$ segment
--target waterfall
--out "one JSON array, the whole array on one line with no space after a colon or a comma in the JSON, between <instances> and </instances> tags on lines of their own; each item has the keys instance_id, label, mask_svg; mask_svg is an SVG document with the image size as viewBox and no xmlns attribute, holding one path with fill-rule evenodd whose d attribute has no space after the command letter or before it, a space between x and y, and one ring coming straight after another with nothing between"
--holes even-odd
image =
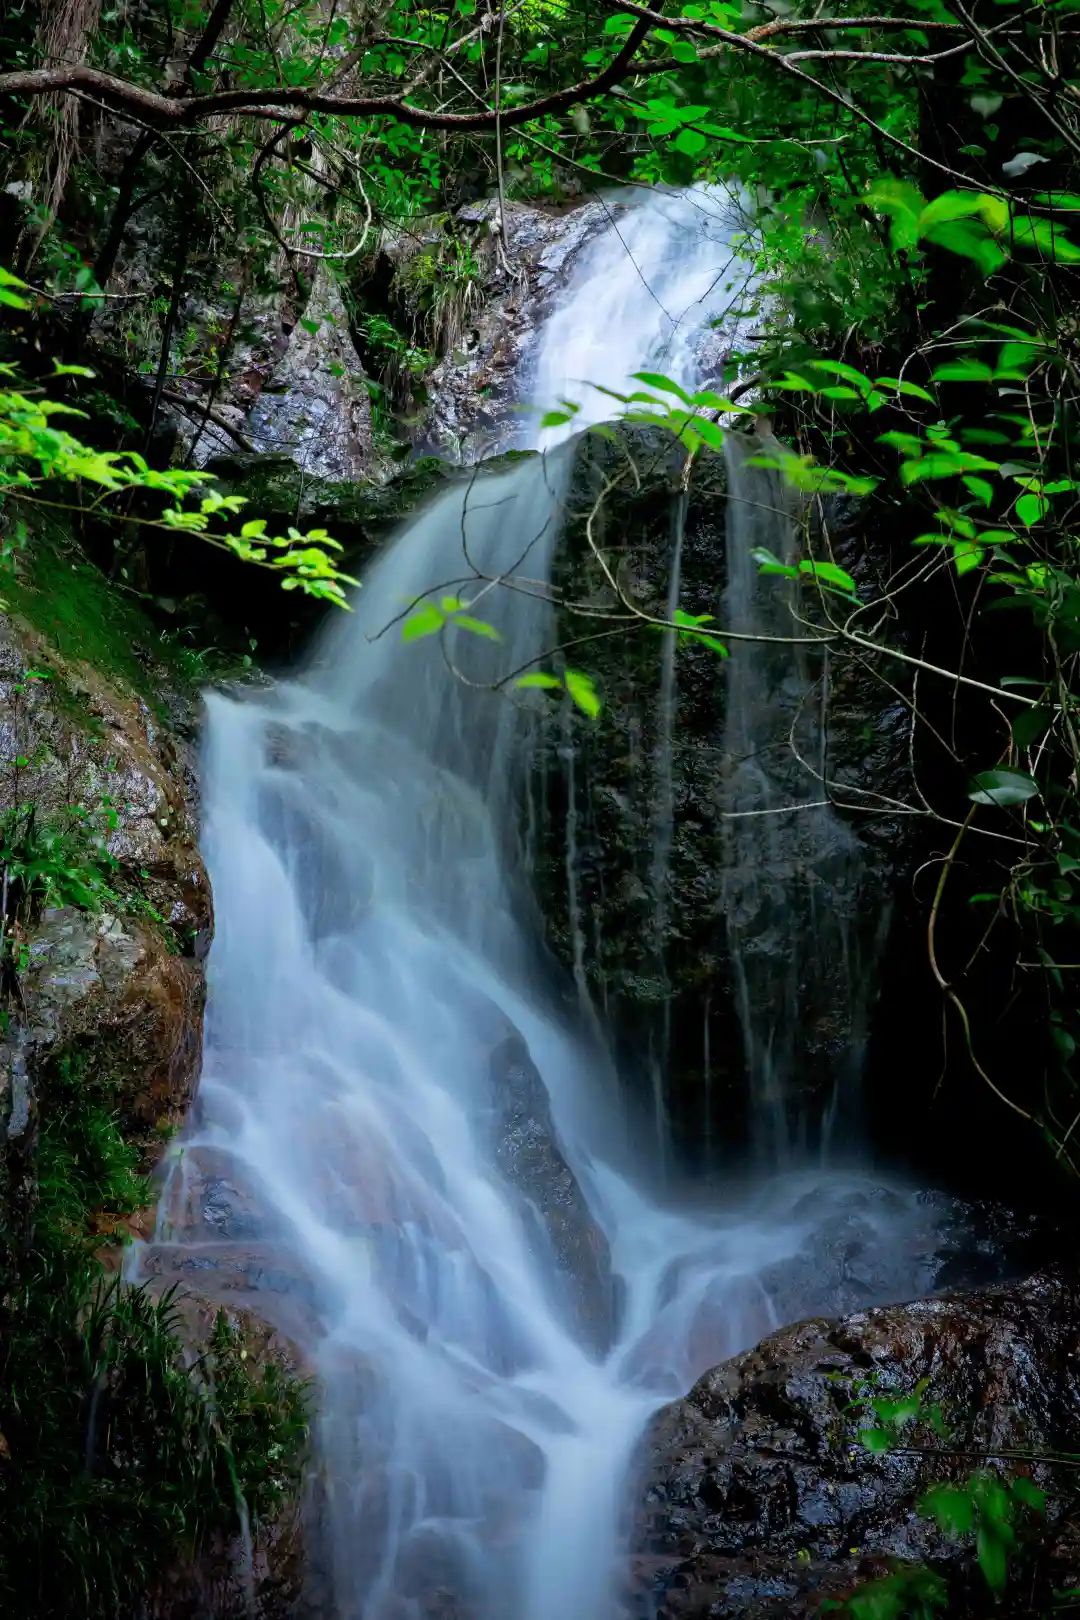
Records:
<instances>
[{"instance_id":1,"label":"waterfall","mask_svg":"<svg viewBox=\"0 0 1080 1620\"><path fill-rule=\"evenodd\" d=\"M797 557L796 505L778 469L753 463L777 458L778 444L751 436L727 435L728 484L726 625L735 632L763 638L741 643L729 666L724 731L724 913L745 1053L748 1090L759 1155L766 1163L789 1162L832 1147L838 1121L852 1122L874 988L874 967L885 908L879 896L871 899L859 838L834 808L829 767L829 671L826 648L813 645L813 596L807 591L800 608L798 583L761 573L753 552L762 548L789 565Z\"/></svg>"},{"instance_id":2,"label":"waterfall","mask_svg":"<svg viewBox=\"0 0 1080 1620\"><path fill-rule=\"evenodd\" d=\"M536 940L519 804L536 694L491 691L493 679L546 650L554 630L546 586L575 451L554 432L546 452L450 485L400 531L367 578L350 616L340 615L296 678L207 701L204 840L219 920L210 962L207 1041L197 1114L174 1160L154 1242L136 1261L143 1277L191 1280L279 1323L315 1373L319 1404L312 1500L325 1590L309 1611L338 1620L615 1620L626 1578L618 1526L634 1449L650 1414L706 1369L788 1318L913 1290L916 1201L852 1178L800 1172L720 1193L713 1208L658 1206L616 1164L617 1129L596 1030L571 1024ZM626 373L647 362L692 383L698 333L727 297L718 270L730 253L724 214L707 194L653 194L612 218L547 327L532 375L539 404L575 397L586 420L603 412L582 381L625 387ZM400 622L427 595L462 598L502 639L456 631L404 642ZM730 746L756 758L754 686L780 689L782 670L732 653L731 701L749 705ZM775 990L753 964L749 929L778 926L774 897L735 885L747 1001ZM769 885L790 879L792 856L769 847ZM805 900L798 928L823 927L822 907ZM740 804L775 791L738 777ZM761 1069L779 1087L779 1049ZM856 1281L849 1262L853 1244L866 1252ZM747 851L733 831L733 866Z\"/></svg>"}]
</instances>

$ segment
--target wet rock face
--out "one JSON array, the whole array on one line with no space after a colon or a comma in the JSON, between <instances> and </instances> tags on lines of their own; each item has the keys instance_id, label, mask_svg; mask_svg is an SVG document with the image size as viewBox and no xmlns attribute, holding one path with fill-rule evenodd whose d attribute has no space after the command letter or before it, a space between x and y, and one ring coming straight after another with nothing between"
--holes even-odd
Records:
<instances>
[{"instance_id":1,"label":"wet rock face","mask_svg":"<svg viewBox=\"0 0 1080 1620\"><path fill-rule=\"evenodd\" d=\"M534 774L535 878L550 947L577 979L578 994L615 1033L620 1070L651 1126L653 1082L668 1086L666 1102L683 1156L705 1156L712 1122L716 1141L734 1141L744 1100L739 1035L728 974L722 896L723 856L720 802L726 662L706 646L682 642L674 652L674 710L666 717L661 705L666 637L637 626L627 633L592 642L573 656L595 679L605 707L598 724L567 708L549 705ZM631 429L615 444L587 435L578 454L558 566L559 583L570 599L593 609L613 606L610 591L592 557L586 527L591 512L595 542L616 558L626 594L647 610L664 617L683 457L671 435ZM725 473L722 458L708 454L695 462L682 547L680 604L686 613L720 615L725 578ZM560 639L570 640L599 626L564 611L557 626Z\"/></svg>"},{"instance_id":2,"label":"wet rock face","mask_svg":"<svg viewBox=\"0 0 1080 1620\"><path fill-rule=\"evenodd\" d=\"M536 883L550 947L576 979L578 996L616 1036L620 1072L638 1098L642 1131L654 1131L655 1095L660 1092L681 1163L708 1169L722 1150L738 1156L752 1105L737 1007L744 978L756 990L754 1005L771 1007L782 1037L798 1025L798 1059L784 1076L790 1117L809 1121L811 1139L873 1016L877 952L890 927L890 892L912 856L906 817L864 813L867 790L903 801L910 788L904 712L885 686L854 660L832 660L827 719L830 769L840 786L834 854L810 817L797 818L772 840L773 823L753 822L745 839L730 838L736 762L725 723L730 690L751 651L730 638L727 658L685 637L673 648L663 633L638 625L567 653L594 677L605 707L598 723L550 703L532 782ZM623 428L614 442L586 435L575 467L557 569L562 592L590 612L620 610L592 555L591 540L615 562L625 594L646 611L665 618L677 540L681 531L679 606L687 615L708 615L721 643L728 618L728 483L723 457L705 451L690 469L683 522L679 521L685 457L669 434ZM838 949L823 968L813 954L814 912L849 863L844 919L864 971L866 1006L848 1003ZM822 675L786 648L773 679L794 711ZM872 550L849 512L839 554L859 575L869 599L877 586ZM793 801L819 797L820 785L791 755ZM565 643L602 626L563 609L557 633ZM737 901L738 932L750 944L744 961L734 961L728 919Z\"/></svg>"},{"instance_id":3,"label":"wet rock face","mask_svg":"<svg viewBox=\"0 0 1080 1620\"><path fill-rule=\"evenodd\" d=\"M567 285L582 249L604 226L612 211L595 197L564 208L549 208L514 202L506 204L504 253L497 250L498 207L494 200L464 206L455 217L455 229L473 242L483 269L483 303L467 322L459 344L440 361L427 381L429 403L416 436L419 447L453 461L472 462L510 447L520 438L522 422L514 408L530 395L529 361L532 344L559 291ZM394 256L406 263L411 244L405 238Z\"/></svg>"},{"instance_id":4,"label":"wet rock face","mask_svg":"<svg viewBox=\"0 0 1080 1620\"><path fill-rule=\"evenodd\" d=\"M371 478L379 469L372 442L371 406L358 354L351 340L346 312L339 292L324 270L317 277L302 318L292 330L284 354L258 398L244 427L255 451L283 454L311 477L340 481Z\"/></svg>"},{"instance_id":5,"label":"wet rock face","mask_svg":"<svg viewBox=\"0 0 1080 1620\"><path fill-rule=\"evenodd\" d=\"M125 680L90 663L61 656L48 637L21 619L6 613L0 623L0 811L31 804L40 823L74 805L91 812L114 811L105 839L109 853L139 876L145 895L196 956L205 956L211 929L210 889L197 845L195 753L164 716L171 698L167 687L152 673L146 682L161 694L159 712Z\"/></svg>"},{"instance_id":6,"label":"wet rock face","mask_svg":"<svg viewBox=\"0 0 1080 1620\"><path fill-rule=\"evenodd\" d=\"M95 914L66 905L45 910L21 937L17 987L20 1011L0 1042L0 1168L7 1180L8 1215L17 1207L34 1135L39 1083L48 1066L70 1050L118 1085L118 1103L130 1130L147 1136L181 1119L193 1093L202 1048L203 966L213 925L209 883L196 845L194 764L176 731L125 680L83 661L61 656L48 638L13 614L0 618L0 811L29 816L38 830L62 823L73 807L92 818L115 862L116 897ZM140 896L140 906L124 909L131 894Z\"/></svg>"},{"instance_id":7,"label":"wet rock face","mask_svg":"<svg viewBox=\"0 0 1080 1620\"><path fill-rule=\"evenodd\" d=\"M1075 1450L1080 1443L1080 1393L1074 1373L1080 1350L1080 1287L1064 1274L1045 1274L1016 1285L865 1311L834 1322L814 1320L788 1328L707 1374L686 1397L657 1415L642 1447L634 1526L635 1590L630 1613L665 1620L712 1620L738 1614L750 1620L814 1614L821 1596L839 1596L888 1569L890 1559L929 1560L946 1574L954 1588L949 1615L975 1617L986 1610L986 1593L966 1580L971 1547L948 1538L916 1508L929 1484L966 1478L986 1452ZM927 1398L939 1401L953 1433L948 1452L930 1430L908 1431L920 1453L873 1455L855 1437L866 1419L845 1410L871 1378L878 1393L908 1394L922 1377L929 1380ZM1019 1462L1008 1468L1048 1483L1045 1465ZM1053 1494L1048 1509L1052 1529L1062 1510Z\"/></svg>"},{"instance_id":8,"label":"wet rock face","mask_svg":"<svg viewBox=\"0 0 1080 1620\"><path fill-rule=\"evenodd\" d=\"M610 1348L615 1328L615 1295L608 1242L594 1220L580 1188L559 1147L546 1090L522 1037L513 1032L495 1048L490 1062L496 1164L503 1176L522 1196L526 1229L536 1243L547 1244L554 1256L563 1293L562 1302L583 1338L601 1353Z\"/></svg>"}]
</instances>

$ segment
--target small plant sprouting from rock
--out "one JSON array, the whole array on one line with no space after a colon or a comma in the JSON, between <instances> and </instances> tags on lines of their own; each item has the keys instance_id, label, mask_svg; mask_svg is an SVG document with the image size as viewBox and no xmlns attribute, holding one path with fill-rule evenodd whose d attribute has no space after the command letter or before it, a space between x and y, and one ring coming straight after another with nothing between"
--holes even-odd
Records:
<instances>
[{"instance_id":1,"label":"small plant sprouting from rock","mask_svg":"<svg viewBox=\"0 0 1080 1620\"><path fill-rule=\"evenodd\" d=\"M949 1536L972 1539L979 1569L991 1593L998 1598L1004 1592L1025 1520L1046 1510L1046 1493L1027 1475L1006 1477L990 1464L959 1480L932 1484L918 1499L917 1511ZM852 1398L841 1410L845 1416L855 1415L865 1425L858 1430L858 1442L872 1454L939 1451L944 1462L952 1453L952 1434L939 1403L928 1399L930 1380L923 1377L909 1394L880 1392L875 1374L847 1383ZM826 1602L822 1608L847 1615L852 1620L929 1620L948 1609L948 1588L941 1576L924 1564L902 1564L878 1579L865 1584L843 1603Z\"/></svg>"},{"instance_id":2,"label":"small plant sprouting from rock","mask_svg":"<svg viewBox=\"0 0 1080 1620\"><path fill-rule=\"evenodd\" d=\"M111 799L105 796L95 809L71 805L55 818L42 817L33 803L21 803L0 814L0 969L19 973L27 963L26 931L45 908L70 906L94 913L110 909L122 914L141 915L159 927L171 945L173 940L166 921L108 849L107 840L118 824L118 813Z\"/></svg>"}]
</instances>

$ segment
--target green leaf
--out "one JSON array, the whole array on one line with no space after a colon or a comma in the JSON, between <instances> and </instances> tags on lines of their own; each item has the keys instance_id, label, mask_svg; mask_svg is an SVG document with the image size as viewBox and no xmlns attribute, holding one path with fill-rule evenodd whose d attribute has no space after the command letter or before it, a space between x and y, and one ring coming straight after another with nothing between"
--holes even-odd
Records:
<instances>
[{"instance_id":1,"label":"green leaf","mask_svg":"<svg viewBox=\"0 0 1080 1620\"><path fill-rule=\"evenodd\" d=\"M1025 528L1031 528L1046 515L1049 504L1043 496L1036 493L1029 492L1020 496L1016 503L1016 515Z\"/></svg>"},{"instance_id":2,"label":"green leaf","mask_svg":"<svg viewBox=\"0 0 1080 1620\"><path fill-rule=\"evenodd\" d=\"M458 627L480 637L497 642L502 641L502 636L498 629L490 623L459 612L453 618L453 624Z\"/></svg>"},{"instance_id":3,"label":"green leaf","mask_svg":"<svg viewBox=\"0 0 1080 1620\"><path fill-rule=\"evenodd\" d=\"M920 1395L914 1394L901 1397L877 1397L871 1403L873 1411L883 1424L898 1429L903 1428L919 1416L922 1404Z\"/></svg>"},{"instance_id":4,"label":"green leaf","mask_svg":"<svg viewBox=\"0 0 1080 1620\"><path fill-rule=\"evenodd\" d=\"M875 181L866 194L868 205L891 218L893 246L899 249L915 247L919 236L919 217L925 203L921 192L909 182L886 175Z\"/></svg>"},{"instance_id":5,"label":"green leaf","mask_svg":"<svg viewBox=\"0 0 1080 1620\"><path fill-rule=\"evenodd\" d=\"M771 551L763 547L756 547L751 552L751 559L757 563L761 574L766 575L774 575L793 578L798 577L798 569L794 566L782 563Z\"/></svg>"},{"instance_id":6,"label":"green leaf","mask_svg":"<svg viewBox=\"0 0 1080 1620\"><path fill-rule=\"evenodd\" d=\"M1031 746L1043 736L1053 717L1052 711L1041 705L1026 709L1012 721L1012 736L1018 747L1027 748Z\"/></svg>"},{"instance_id":7,"label":"green leaf","mask_svg":"<svg viewBox=\"0 0 1080 1620\"><path fill-rule=\"evenodd\" d=\"M903 379L890 377L883 377L876 380L875 387L882 389L886 388L893 389L906 396L920 399L932 404L936 403L933 396L921 386Z\"/></svg>"},{"instance_id":8,"label":"green leaf","mask_svg":"<svg viewBox=\"0 0 1080 1620\"><path fill-rule=\"evenodd\" d=\"M527 689L562 690L564 685L560 678L552 674L540 671L534 671L519 677L514 683L516 687Z\"/></svg>"},{"instance_id":9,"label":"green leaf","mask_svg":"<svg viewBox=\"0 0 1080 1620\"><path fill-rule=\"evenodd\" d=\"M444 613L433 603L425 603L407 617L402 625L402 640L407 643L438 633L443 627L446 621Z\"/></svg>"},{"instance_id":10,"label":"green leaf","mask_svg":"<svg viewBox=\"0 0 1080 1620\"><path fill-rule=\"evenodd\" d=\"M894 1436L890 1430L883 1428L870 1428L859 1431L859 1439L862 1445L869 1451L876 1454L887 1452L894 1445Z\"/></svg>"},{"instance_id":11,"label":"green leaf","mask_svg":"<svg viewBox=\"0 0 1080 1620\"><path fill-rule=\"evenodd\" d=\"M975 803L999 806L1016 806L1024 803L1039 793L1038 785L1029 774L1011 768L1004 767L979 773L972 778L967 796Z\"/></svg>"},{"instance_id":12,"label":"green leaf","mask_svg":"<svg viewBox=\"0 0 1080 1620\"><path fill-rule=\"evenodd\" d=\"M844 570L831 562L806 560L798 563L798 572L809 575L826 585L852 595L856 594L856 585L854 579Z\"/></svg>"},{"instance_id":13,"label":"green leaf","mask_svg":"<svg viewBox=\"0 0 1080 1620\"><path fill-rule=\"evenodd\" d=\"M1064 235L1063 231L1051 221L1028 216L1018 216L1013 219L1012 230L1013 238L1017 243L1037 250L1039 254L1059 263L1080 263L1080 247Z\"/></svg>"},{"instance_id":14,"label":"green leaf","mask_svg":"<svg viewBox=\"0 0 1080 1620\"><path fill-rule=\"evenodd\" d=\"M1002 1591L1006 1585L1008 1569L1008 1557L1005 1542L996 1531L986 1524L980 1524L976 1534L976 1551L978 1563L988 1586L996 1593Z\"/></svg>"},{"instance_id":15,"label":"green leaf","mask_svg":"<svg viewBox=\"0 0 1080 1620\"><path fill-rule=\"evenodd\" d=\"M1046 1492L1025 1476L1019 1476L1013 1480L1011 1488L1013 1496L1026 1507L1037 1512L1045 1512L1047 1497Z\"/></svg>"},{"instance_id":16,"label":"green leaf","mask_svg":"<svg viewBox=\"0 0 1080 1620\"><path fill-rule=\"evenodd\" d=\"M564 678L564 683L566 690L577 707L590 718L596 718L601 712L602 704L591 677L584 672L567 669Z\"/></svg>"},{"instance_id":17,"label":"green leaf","mask_svg":"<svg viewBox=\"0 0 1080 1620\"><path fill-rule=\"evenodd\" d=\"M929 235L939 225L978 216L990 230L1001 232L1007 228L1009 221L1009 210L1005 200L992 194L955 190L951 190L940 194L922 209L918 221L919 236Z\"/></svg>"},{"instance_id":18,"label":"green leaf","mask_svg":"<svg viewBox=\"0 0 1080 1620\"><path fill-rule=\"evenodd\" d=\"M926 239L954 253L972 259L986 276L992 275L1007 261L1007 255L992 236L980 225L974 226L962 221L934 226L926 235Z\"/></svg>"},{"instance_id":19,"label":"green leaf","mask_svg":"<svg viewBox=\"0 0 1080 1620\"><path fill-rule=\"evenodd\" d=\"M975 1525L975 1504L970 1486L934 1485L923 1495L918 1504L918 1511L925 1517L931 1518L944 1530L954 1535L969 1534Z\"/></svg>"},{"instance_id":20,"label":"green leaf","mask_svg":"<svg viewBox=\"0 0 1080 1620\"><path fill-rule=\"evenodd\" d=\"M693 128L688 128L680 131L672 143L674 149L684 155L691 157L697 157L705 150L708 144L706 136L698 130Z\"/></svg>"},{"instance_id":21,"label":"green leaf","mask_svg":"<svg viewBox=\"0 0 1080 1620\"><path fill-rule=\"evenodd\" d=\"M692 402L691 397L681 385L672 379L662 374L651 372L639 372L632 374L632 380L640 382L651 388L674 395L683 403L689 406Z\"/></svg>"},{"instance_id":22,"label":"green leaf","mask_svg":"<svg viewBox=\"0 0 1080 1620\"><path fill-rule=\"evenodd\" d=\"M935 369L931 380L937 382L946 381L969 382L990 382L994 380L995 372L993 367L982 361L971 358L961 358L945 364Z\"/></svg>"}]
</instances>

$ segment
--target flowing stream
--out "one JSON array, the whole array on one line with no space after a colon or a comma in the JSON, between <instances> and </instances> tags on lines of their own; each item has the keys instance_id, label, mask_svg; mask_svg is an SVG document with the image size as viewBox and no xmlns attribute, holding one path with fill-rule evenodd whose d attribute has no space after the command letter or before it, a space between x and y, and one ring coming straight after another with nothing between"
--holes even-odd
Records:
<instances>
[{"instance_id":1,"label":"flowing stream","mask_svg":"<svg viewBox=\"0 0 1080 1620\"><path fill-rule=\"evenodd\" d=\"M404 527L368 576L354 615L338 617L296 678L207 702L204 841L218 907L199 1113L177 1155L144 1274L206 1280L281 1322L312 1364L321 1389L313 1502L325 1540L323 1584L309 1612L339 1620L611 1620L624 1611L623 1515L635 1449L651 1414L709 1367L790 1318L915 1291L923 1214L915 1199L852 1173L793 1167L775 1151L769 1176L718 1190L713 1205L656 1204L625 1167L597 1017L572 1025L539 947L519 812L538 693L513 698L480 689L484 681L544 650L554 632L544 592L575 450L536 430L546 453L449 486ZM704 333L728 303L729 226L717 197L648 195L593 243L542 336L530 383L542 408L569 396L594 420L605 405L583 382L620 387L643 364L693 383ZM847 831L821 819L802 824L798 853L769 825L769 905L735 883L732 946L742 963L748 1066L774 1115L800 1051L784 1034L757 1057L766 1025L799 1016L753 968L755 915L776 927L788 870L810 850L823 886L852 854ZM776 731L775 677L750 656L732 655L730 749ZM460 631L405 644L397 621L432 588L463 595L503 636L498 645ZM804 957L819 951L820 907L796 900L790 923ZM728 606L751 624L756 610L734 561ZM736 784L743 808L765 809L772 783ZM732 837L736 865L757 833L749 818ZM665 692L674 683L673 648L657 644ZM666 801L658 805L660 857L670 833Z\"/></svg>"}]
</instances>

